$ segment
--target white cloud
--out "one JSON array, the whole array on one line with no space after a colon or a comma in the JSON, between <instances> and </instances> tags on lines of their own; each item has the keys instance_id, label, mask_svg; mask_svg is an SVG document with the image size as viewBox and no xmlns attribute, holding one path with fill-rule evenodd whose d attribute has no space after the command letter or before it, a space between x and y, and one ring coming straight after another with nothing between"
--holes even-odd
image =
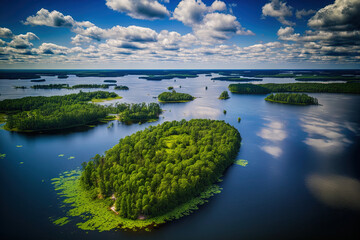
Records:
<instances>
[{"instance_id":1,"label":"white cloud","mask_svg":"<svg viewBox=\"0 0 360 240\"><path fill-rule=\"evenodd\" d=\"M262 13L263 17L264 17L268 16L276 18L281 24L292 26L296 23L286 20L287 17L291 17L293 13L292 12L292 7L287 5L287 3L280 0L270 0L272 1L266 4L262 7Z\"/></svg>"},{"instance_id":2,"label":"white cloud","mask_svg":"<svg viewBox=\"0 0 360 240\"><path fill-rule=\"evenodd\" d=\"M204 41L216 41L228 39L234 35L254 35L250 30L245 30L240 24L237 20L235 16L231 15L232 14L219 13L219 11L226 11L226 4L221 1L214 1L211 6L207 6L200 0L182 0L178 5L174 11L173 18L182 22L186 25L188 25L192 27L195 34Z\"/></svg>"},{"instance_id":3,"label":"white cloud","mask_svg":"<svg viewBox=\"0 0 360 240\"><path fill-rule=\"evenodd\" d=\"M56 27L67 27L72 28L75 24L75 23L74 19L70 16L69 15L65 16L61 13L57 11L53 10L55 11L50 12L46 9L42 8L37 12L35 16L29 16L23 24L36 26L37 25L41 26L41 25L45 26Z\"/></svg>"},{"instance_id":4,"label":"white cloud","mask_svg":"<svg viewBox=\"0 0 360 240\"><path fill-rule=\"evenodd\" d=\"M30 32L27 32L29 33L17 35L13 37L12 41L8 44L9 46L18 49L27 49L33 46L33 44L29 41L32 40L39 39L34 33Z\"/></svg>"},{"instance_id":5,"label":"white cloud","mask_svg":"<svg viewBox=\"0 0 360 240\"><path fill-rule=\"evenodd\" d=\"M164 18L170 15L170 14L166 7L155 0L106 0L106 5L110 8L116 11L123 12L132 17L138 19L146 19L150 20Z\"/></svg>"},{"instance_id":6,"label":"white cloud","mask_svg":"<svg viewBox=\"0 0 360 240\"><path fill-rule=\"evenodd\" d=\"M7 28L1 28L0 26L0 38L12 38L13 36L13 34L11 30Z\"/></svg>"},{"instance_id":7,"label":"white cloud","mask_svg":"<svg viewBox=\"0 0 360 240\"><path fill-rule=\"evenodd\" d=\"M303 10L296 10L296 17L297 19L301 19L306 16L314 14L316 11L311 9L309 10L301 9Z\"/></svg>"},{"instance_id":8,"label":"white cloud","mask_svg":"<svg viewBox=\"0 0 360 240\"><path fill-rule=\"evenodd\" d=\"M332 4L328 5L320 10L308 21L308 25L313 28L318 29L336 31L342 31L346 30L349 31L360 30L360 0L337 0Z\"/></svg>"},{"instance_id":9,"label":"white cloud","mask_svg":"<svg viewBox=\"0 0 360 240\"><path fill-rule=\"evenodd\" d=\"M39 54L51 54L66 55L67 53L68 48L63 46L61 46L51 43L42 43L36 51Z\"/></svg>"}]
</instances>

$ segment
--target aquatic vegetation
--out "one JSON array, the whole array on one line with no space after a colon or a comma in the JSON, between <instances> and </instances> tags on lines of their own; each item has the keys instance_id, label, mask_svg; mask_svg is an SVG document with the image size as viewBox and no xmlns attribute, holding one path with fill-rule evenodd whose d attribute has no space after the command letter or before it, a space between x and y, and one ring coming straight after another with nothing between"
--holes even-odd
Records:
<instances>
[{"instance_id":1,"label":"aquatic vegetation","mask_svg":"<svg viewBox=\"0 0 360 240\"><path fill-rule=\"evenodd\" d=\"M59 154L58 157L63 157L65 155L63 154Z\"/></svg>"},{"instance_id":2,"label":"aquatic vegetation","mask_svg":"<svg viewBox=\"0 0 360 240\"><path fill-rule=\"evenodd\" d=\"M22 145L16 145L17 148L22 148L24 146Z\"/></svg>"},{"instance_id":3,"label":"aquatic vegetation","mask_svg":"<svg viewBox=\"0 0 360 240\"><path fill-rule=\"evenodd\" d=\"M104 199L94 199L93 193L85 190L80 181L81 170L73 170L73 171L61 174L58 178L51 179L57 193L61 198L63 202L70 210L65 211L63 216L52 222L57 225L62 226L73 220L79 221L76 225L83 230L87 230L108 231L114 229L129 229L135 231L142 229L149 231L153 228L168 221L174 220L190 214L200 206L207 202L210 197L221 192L221 188L215 184L210 186L198 196L183 204L163 215L152 218L141 220L134 220L123 218L110 210L109 206L110 198Z\"/></svg>"},{"instance_id":4,"label":"aquatic vegetation","mask_svg":"<svg viewBox=\"0 0 360 240\"><path fill-rule=\"evenodd\" d=\"M23 162L18 163L21 164L21 165L25 163Z\"/></svg>"},{"instance_id":5,"label":"aquatic vegetation","mask_svg":"<svg viewBox=\"0 0 360 240\"><path fill-rule=\"evenodd\" d=\"M0 159L4 159L6 156L6 154L1 154L0 152Z\"/></svg>"},{"instance_id":6,"label":"aquatic vegetation","mask_svg":"<svg viewBox=\"0 0 360 240\"><path fill-rule=\"evenodd\" d=\"M237 160L235 163L235 164L245 167L248 165L248 161L243 159L239 159L241 160Z\"/></svg>"},{"instance_id":7,"label":"aquatic vegetation","mask_svg":"<svg viewBox=\"0 0 360 240\"><path fill-rule=\"evenodd\" d=\"M241 122L241 117L238 117L237 121L240 122Z\"/></svg>"},{"instance_id":8,"label":"aquatic vegetation","mask_svg":"<svg viewBox=\"0 0 360 240\"><path fill-rule=\"evenodd\" d=\"M67 159L72 160L70 159L75 159L75 157L73 156L71 156Z\"/></svg>"}]
</instances>

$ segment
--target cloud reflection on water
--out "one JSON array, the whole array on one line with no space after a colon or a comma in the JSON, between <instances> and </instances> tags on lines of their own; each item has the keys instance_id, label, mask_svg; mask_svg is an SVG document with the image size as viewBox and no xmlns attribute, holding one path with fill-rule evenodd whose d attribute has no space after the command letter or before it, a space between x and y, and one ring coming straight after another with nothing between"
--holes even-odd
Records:
<instances>
[{"instance_id":1,"label":"cloud reflection on water","mask_svg":"<svg viewBox=\"0 0 360 240\"><path fill-rule=\"evenodd\" d=\"M277 145L287 137L287 133L284 129L284 124L278 121L271 120L267 118L264 119L271 122L264 124L266 126L260 130L257 134L260 137L264 139L269 141L269 144L260 147L263 151L271 155L276 158L280 157L282 154L282 149Z\"/></svg>"},{"instance_id":2,"label":"cloud reflection on water","mask_svg":"<svg viewBox=\"0 0 360 240\"><path fill-rule=\"evenodd\" d=\"M337 123L330 120L325 120L320 118L314 117L305 117L301 119L302 123L301 126L304 131L308 133L308 137L304 141L304 143L315 148L320 151L327 152L332 152L341 151L345 145L350 144L351 142L342 131L346 130L350 130L349 128L350 125L348 123L344 128L344 124L341 125ZM353 131L356 129L350 129Z\"/></svg>"},{"instance_id":3,"label":"cloud reflection on water","mask_svg":"<svg viewBox=\"0 0 360 240\"><path fill-rule=\"evenodd\" d=\"M333 207L342 208L346 208L356 210L360 210L360 182L353 178L337 175L324 175L314 174L306 177L306 184L310 191L317 199L325 204Z\"/></svg>"}]
</instances>

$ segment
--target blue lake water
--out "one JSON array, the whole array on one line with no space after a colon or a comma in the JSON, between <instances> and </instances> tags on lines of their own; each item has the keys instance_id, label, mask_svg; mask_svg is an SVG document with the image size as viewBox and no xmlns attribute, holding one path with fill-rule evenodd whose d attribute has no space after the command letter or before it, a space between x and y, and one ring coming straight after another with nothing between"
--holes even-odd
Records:
<instances>
[{"instance_id":1,"label":"blue lake water","mask_svg":"<svg viewBox=\"0 0 360 240\"><path fill-rule=\"evenodd\" d=\"M194 101L185 103L162 104L164 112L157 122L143 124L125 125L114 122L114 127L108 129L105 123L89 129L51 134L20 134L0 130L0 153L7 156L0 160L1 217L0 234L1 239L112 239L278 239L332 238L337 235L342 239L359 239L360 199L360 96L345 94L308 94L319 99L320 106L295 106L264 102L265 95L243 95L231 94L229 100L217 100L220 93L227 89L229 82L213 81L201 74L197 79L183 79L156 81L149 81L133 76L114 78L79 78L71 75L67 80L54 77L45 77L46 82L39 84L62 83L76 84L89 83L102 83L104 79L116 79L118 85L127 85L130 91L114 91L124 98L118 102L156 102L155 97L172 85L176 91L188 93L196 97ZM234 165L227 170L220 185L224 190L212 198L196 212L179 220L168 223L151 232L138 232L112 231L108 232L84 231L77 228L75 220L62 227L53 225L49 218L62 216L64 210L50 180L65 171L75 169L98 153L102 154L122 138L146 127L168 121L194 118L204 118L224 120L238 129L243 139L237 159L245 159L250 163L245 167ZM26 80L0 80L0 100L27 96L58 95L78 92L80 90L53 90L13 89L13 86L30 86L36 84ZM292 82L294 79L264 79L268 82ZM241 123L236 122L238 117L242 118Z\"/></svg>"}]
</instances>

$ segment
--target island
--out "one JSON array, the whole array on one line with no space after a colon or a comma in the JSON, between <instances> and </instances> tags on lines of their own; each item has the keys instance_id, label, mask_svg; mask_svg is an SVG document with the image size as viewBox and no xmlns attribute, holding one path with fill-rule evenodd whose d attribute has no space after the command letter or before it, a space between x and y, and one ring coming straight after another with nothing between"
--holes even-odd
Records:
<instances>
[{"instance_id":1,"label":"island","mask_svg":"<svg viewBox=\"0 0 360 240\"><path fill-rule=\"evenodd\" d=\"M218 99L225 100L225 99L229 99L230 98L228 92L229 91L223 91L220 95Z\"/></svg>"},{"instance_id":2,"label":"island","mask_svg":"<svg viewBox=\"0 0 360 240\"><path fill-rule=\"evenodd\" d=\"M114 80L104 80L104 82L109 83L116 83L118 81Z\"/></svg>"},{"instance_id":3,"label":"island","mask_svg":"<svg viewBox=\"0 0 360 240\"><path fill-rule=\"evenodd\" d=\"M360 83L330 83L326 84L320 83L291 83L279 84L269 83L267 84L231 84L228 86L229 90L233 93L248 94L267 94L273 92L298 92L319 93L343 93L356 94L360 94Z\"/></svg>"},{"instance_id":4,"label":"island","mask_svg":"<svg viewBox=\"0 0 360 240\"><path fill-rule=\"evenodd\" d=\"M167 103L182 102L188 102L194 100L195 98L189 94L183 93L179 93L174 90L171 92L164 92L159 95L158 96L158 100L161 102Z\"/></svg>"},{"instance_id":5,"label":"island","mask_svg":"<svg viewBox=\"0 0 360 240\"><path fill-rule=\"evenodd\" d=\"M139 77L139 79L142 79L159 81L167 79L167 80L177 78L183 79L188 78L196 78L199 76L196 74L166 74L162 75L151 75Z\"/></svg>"},{"instance_id":6,"label":"island","mask_svg":"<svg viewBox=\"0 0 360 240\"><path fill-rule=\"evenodd\" d=\"M33 79L29 81L33 82L44 82L47 80L43 79Z\"/></svg>"},{"instance_id":7,"label":"island","mask_svg":"<svg viewBox=\"0 0 360 240\"><path fill-rule=\"evenodd\" d=\"M118 103L114 105L101 105L92 103L107 100L121 99L116 93L98 91L96 92L83 92L61 96L43 97L26 97L19 99L11 99L0 101L0 113L7 114L7 120L4 129L9 131L26 132L33 132L52 131L82 126L103 121L107 121L116 119L128 124L138 122L156 121L162 111L158 103L154 103L144 104L146 103L134 104Z\"/></svg>"},{"instance_id":8,"label":"island","mask_svg":"<svg viewBox=\"0 0 360 240\"><path fill-rule=\"evenodd\" d=\"M292 93L277 93L275 94L271 94L266 97L265 100L271 102L286 104L299 105L318 105L318 100L315 98L311 97L306 94Z\"/></svg>"},{"instance_id":9,"label":"island","mask_svg":"<svg viewBox=\"0 0 360 240\"><path fill-rule=\"evenodd\" d=\"M141 229L150 229L157 225L179 218L196 210L198 205L205 203L209 197L221 191L216 183L228 167L233 164L240 147L241 137L238 130L223 121L202 119L193 119L189 121L182 120L178 121L166 122L160 125L152 126L121 139L118 144L106 151L104 156L97 155L90 161L82 164L82 172L71 172L53 180L56 188L61 196L65 197L64 202L68 204L71 209L67 212L67 217L78 216L83 217L81 222L77 224L82 230L110 230L116 228L120 228L136 230ZM60 218L59 222L69 221L68 219Z\"/></svg>"},{"instance_id":10,"label":"island","mask_svg":"<svg viewBox=\"0 0 360 240\"><path fill-rule=\"evenodd\" d=\"M211 80L226 81L241 82L258 81L262 81L262 79L260 78L245 78L238 76L227 76L223 77L217 77L211 78Z\"/></svg>"},{"instance_id":11,"label":"island","mask_svg":"<svg viewBox=\"0 0 360 240\"><path fill-rule=\"evenodd\" d=\"M115 86L114 89L117 90L129 90L129 87L121 85L117 86Z\"/></svg>"}]
</instances>

